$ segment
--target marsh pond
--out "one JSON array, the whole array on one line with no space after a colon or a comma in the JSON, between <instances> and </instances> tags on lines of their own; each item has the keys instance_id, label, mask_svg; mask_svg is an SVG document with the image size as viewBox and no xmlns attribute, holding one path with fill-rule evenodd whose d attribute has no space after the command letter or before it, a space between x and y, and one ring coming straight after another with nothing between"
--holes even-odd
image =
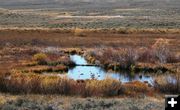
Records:
<instances>
[{"instance_id":1,"label":"marsh pond","mask_svg":"<svg viewBox=\"0 0 180 110\"><path fill-rule=\"evenodd\" d=\"M102 80L108 77L111 78L113 78L119 80L124 83L127 82L138 80L138 81L152 83L153 81L153 77L149 75L146 74L146 75L142 73L138 73L124 72L105 71L102 67L94 65L89 65L85 58L79 55L70 55L70 59L77 65L74 67L69 69L68 72L67 76L72 79L79 80L91 79L95 79Z\"/></svg>"}]
</instances>

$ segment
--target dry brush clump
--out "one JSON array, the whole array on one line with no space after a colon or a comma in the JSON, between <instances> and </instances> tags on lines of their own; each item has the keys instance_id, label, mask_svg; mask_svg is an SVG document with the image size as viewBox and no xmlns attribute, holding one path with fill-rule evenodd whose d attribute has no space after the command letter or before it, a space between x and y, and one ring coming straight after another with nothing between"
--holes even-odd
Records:
<instances>
[{"instance_id":1,"label":"dry brush clump","mask_svg":"<svg viewBox=\"0 0 180 110\"><path fill-rule=\"evenodd\" d=\"M46 62L47 58L47 55L43 53L38 53L34 55L33 58L34 60L38 62L38 64L43 65L43 64L47 64L47 60Z\"/></svg>"},{"instance_id":2,"label":"dry brush clump","mask_svg":"<svg viewBox=\"0 0 180 110\"><path fill-rule=\"evenodd\" d=\"M162 64L172 63L176 63L180 62L180 58L176 53L172 52L169 46L169 41L165 39L158 39L153 45L149 47L131 48L98 48L93 50L89 50L85 55L87 60L91 63L93 63L104 66L105 69L111 69L115 68L119 70L120 69L128 69L133 70L133 68L137 67L138 69L138 65L136 64L143 63L150 63L154 64L158 66ZM96 63L97 62L99 63Z\"/></svg>"},{"instance_id":3,"label":"dry brush clump","mask_svg":"<svg viewBox=\"0 0 180 110\"><path fill-rule=\"evenodd\" d=\"M96 80L90 80L86 82L86 88L85 86L86 91L86 95L89 96L114 96L118 95L118 92L121 88L121 83L119 81L112 79L108 78L108 79L98 81Z\"/></svg>"},{"instance_id":4,"label":"dry brush clump","mask_svg":"<svg viewBox=\"0 0 180 110\"><path fill-rule=\"evenodd\" d=\"M47 54L48 58L47 61L47 65L52 66L62 65L69 66L74 66L75 65L73 61L71 61L69 56L66 54L59 55L53 54Z\"/></svg>"},{"instance_id":5,"label":"dry brush clump","mask_svg":"<svg viewBox=\"0 0 180 110\"><path fill-rule=\"evenodd\" d=\"M95 61L96 58L98 61L100 61L100 62L103 66L105 66L105 68L109 68L109 66L111 66L111 64L119 65L120 67L118 67L123 69L130 69L130 68L132 65L135 65L136 61L137 61L138 55L136 53L137 53L135 49L131 49L131 48L121 48L121 49L113 49L113 48L98 49L94 51L90 51L89 53L86 54L89 54L90 57L94 57L90 59L91 60L91 59ZM94 60L93 58L95 58ZM92 62L92 61L89 61ZM88 59L89 60L89 59Z\"/></svg>"},{"instance_id":6,"label":"dry brush clump","mask_svg":"<svg viewBox=\"0 0 180 110\"><path fill-rule=\"evenodd\" d=\"M58 77L59 76L46 76L34 74L31 73L27 74L14 73L9 75L8 76L9 78L6 76L1 76L0 78L0 82L1 88L0 86L0 91L4 92L8 92L16 94L22 93L29 94L27 93L44 94L52 94L71 95L75 95L87 97L88 96L116 96L118 95L118 91L121 87L121 83L118 81L113 79L99 80L89 80L85 81L83 80L79 82L71 79Z\"/></svg>"},{"instance_id":7,"label":"dry brush clump","mask_svg":"<svg viewBox=\"0 0 180 110\"><path fill-rule=\"evenodd\" d=\"M159 76L155 78L154 87L154 88L160 92L164 93L179 94L180 92L180 73L176 73L176 74L169 76L165 75L163 76Z\"/></svg>"},{"instance_id":8,"label":"dry brush clump","mask_svg":"<svg viewBox=\"0 0 180 110\"><path fill-rule=\"evenodd\" d=\"M122 87L119 92L119 94L131 96L137 96L141 94L148 95L149 95L150 91L151 92L153 93L153 89L151 88L146 84L142 82L138 81L132 81L134 82L129 82L122 85Z\"/></svg>"},{"instance_id":9,"label":"dry brush clump","mask_svg":"<svg viewBox=\"0 0 180 110\"><path fill-rule=\"evenodd\" d=\"M122 49L120 52L118 62L120 62L123 68L129 68L134 65L136 64L138 57L138 55L135 49L129 48L125 49Z\"/></svg>"},{"instance_id":10,"label":"dry brush clump","mask_svg":"<svg viewBox=\"0 0 180 110\"><path fill-rule=\"evenodd\" d=\"M46 53L36 53L38 54L34 54L34 56L32 58L33 61L35 61L40 65L46 65L53 66L62 65L69 66L73 66L74 64L70 59L70 57L66 54L60 54L48 53L44 54Z\"/></svg>"},{"instance_id":11,"label":"dry brush clump","mask_svg":"<svg viewBox=\"0 0 180 110\"><path fill-rule=\"evenodd\" d=\"M157 39L155 43L154 44L153 46L152 44L152 48L154 52L155 56L158 60L160 63L171 63L178 62L179 59L174 55L174 52L173 54L168 46L169 45L169 41L165 39Z\"/></svg>"},{"instance_id":12,"label":"dry brush clump","mask_svg":"<svg viewBox=\"0 0 180 110\"><path fill-rule=\"evenodd\" d=\"M169 46L169 41L166 39L157 39L155 43L150 47L142 48L138 49L138 56L139 54L138 61L141 62L149 63L160 64L172 63L176 63L180 62L180 57L178 55L177 56L175 52L172 52Z\"/></svg>"},{"instance_id":13,"label":"dry brush clump","mask_svg":"<svg viewBox=\"0 0 180 110\"><path fill-rule=\"evenodd\" d=\"M70 90L69 90L71 82L71 80L63 78L52 76L44 76L33 74L28 75L28 74L18 74L13 73L15 74L11 75L11 78L9 79L4 80L5 91L7 92L14 93L30 93L47 94L60 94L65 95L63 94L68 94Z\"/></svg>"},{"instance_id":14,"label":"dry brush clump","mask_svg":"<svg viewBox=\"0 0 180 110\"><path fill-rule=\"evenodd\" d=\"M157 59L158 60L155 55L154 50L150 48L141 48L138 50L139 54L138 60L139 62L150 63L156 63Z\"/></svg>"}]
</instances>

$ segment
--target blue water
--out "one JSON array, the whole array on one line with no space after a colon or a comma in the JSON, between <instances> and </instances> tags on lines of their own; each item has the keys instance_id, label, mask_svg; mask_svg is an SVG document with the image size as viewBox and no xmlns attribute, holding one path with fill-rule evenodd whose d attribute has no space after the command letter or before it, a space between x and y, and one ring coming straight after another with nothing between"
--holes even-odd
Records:
<instances>
[{"instance_id":1,"label":"blue water","mask_svg":"<svg viewBox=\"0 0 180 110\"><path fill-rule=\"evenodd\" d=\"M88 64L86 60L84 60L86 59L78 55L70 55L70 59L74 62L76 63L74 64L81 65L87 65Z\"/></svg>"},{"instance_id":2,"label":"blue water","mask_svg":"<svg viewBox=\"0 0 180 110\"><path fill-rule=\"evenodd\" d=\"M68 73L68 77L76 80L79 79L90 79L94 78L100 80L102 80L108 77L116 79L121 81L122 82L128 82L137 80L142 82L146 81L150 83L154 82L153 81L153 78L150 76L144 75L140 73L138 74L136 73L134 74L126 72L113 72L105 71L103 68L95 66L77 66L71 69L69 69ZM71 55L70 57L72 61L76 63L78 65L86 65L88 64L86 60L81 56L77 55Z\"/></svg>"}]
</instances>

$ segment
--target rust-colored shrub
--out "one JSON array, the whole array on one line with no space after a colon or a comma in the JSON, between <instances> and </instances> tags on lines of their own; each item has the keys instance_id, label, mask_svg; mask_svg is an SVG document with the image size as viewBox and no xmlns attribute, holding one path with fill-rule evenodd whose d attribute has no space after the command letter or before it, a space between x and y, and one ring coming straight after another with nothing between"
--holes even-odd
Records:
<instances>
[{"instance_id":1,"label":"rust-colored shrub","mask_svg":"<svg viewBox=\"0 0 180 110\"><path fill-rule=\"evenodd\" d=\"M129 95L135 96L139 94L144 94L148 93L149 89L150 90L148 86L149 85L147 85L144 83L138 81L134 81L132 82L131 82L123 84L121 89L120 94Z\"/></svg>"}]
</instances>

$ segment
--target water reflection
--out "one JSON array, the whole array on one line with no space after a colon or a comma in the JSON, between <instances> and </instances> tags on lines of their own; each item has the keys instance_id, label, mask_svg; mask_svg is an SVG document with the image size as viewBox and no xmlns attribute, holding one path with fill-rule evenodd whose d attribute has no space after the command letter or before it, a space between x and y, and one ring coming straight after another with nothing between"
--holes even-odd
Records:
<instances>
[{"instance_id":1,"label":"water reflection","mask_svg":"<svg viewBox=\"0 0 180 110\"><path fill-rule=\"evenodd\" d=\"M71 69L69 69L68 73L68 77L76 80L79 79L90 79L94 78L100 80L102 80L106 78L107 77L109 77L120 80L122 82L128 82L136 80L143 82L146 81L150 83L152 83L153 79L152 77L144 75L139 73L140 74L131 74L128 72L107 72L100 67L92 66L77 66ZM71 55L70 57L72 61L74 61L76 64L81 65L86 65L88 64L86 60L82 57L78 55Z\"/></svg>"},{"instance_id":2,"label":"water reflection","mask_svg":"<svg viewBox=\"0 0 180 110\"><path fill-rule=\"evenodd\" d=\"M86 59L78 55L70 55L70 59L74 62L76 63L74 64L81 65L87 65L88 64L86 60L84 60Z\"/></svg>"}]
</instances>

